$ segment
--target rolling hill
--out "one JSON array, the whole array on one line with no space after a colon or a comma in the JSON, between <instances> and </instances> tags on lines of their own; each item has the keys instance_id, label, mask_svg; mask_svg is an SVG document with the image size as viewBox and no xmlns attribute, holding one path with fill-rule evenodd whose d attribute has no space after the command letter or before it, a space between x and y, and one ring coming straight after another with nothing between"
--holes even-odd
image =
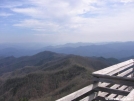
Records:
<instances>
[{"instance_id":1,"label":"rolling hill","mask_svg":"<svg viewBox=\"0 0 134 101\"><path fill-rule=\"evenodd\" d=\"M9 57L0 59L0 90L0 101L54 101L54 100L66 95L87 85L88 85L92 82L91 79L91 73L96 70L104 68L108 66L116 63L120 61L113 59L108 59L100 57L101 58L93 57L85 57L74 55L67 55L55 53L49 51L45 51L40 53L39 53L32 56L28 56L17 58L13 57Z\"/></svg>"}]
</instances>

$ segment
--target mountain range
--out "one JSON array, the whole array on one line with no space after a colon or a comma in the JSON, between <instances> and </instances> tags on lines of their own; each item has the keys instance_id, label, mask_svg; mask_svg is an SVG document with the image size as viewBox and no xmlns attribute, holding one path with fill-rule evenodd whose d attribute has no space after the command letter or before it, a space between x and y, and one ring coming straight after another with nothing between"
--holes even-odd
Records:
<instances>
[{"instance_id":1,"label":"mountain range","mask_svg":"<svg viewBox=\"0 0 134 101\"><path fill-rule=\"evenodd\" d=\"M42 51L50 51L58 53L69 54L73 54L82 56L86 56L90 57L94 56L99 57L112 58L110 57L121 59L121 58L125 58L130 57L134 55L134 42L113 42L109 43L70 43L63 45L51 46L47 46L43 47L42 45L42 48L40 47L28 48L27 44L25 48L24 45L20 49L20 45L19 47L11 47L1 48L0 51L0 57L14 56L17 57L28 55L29 56L33 55ZM30 47L30 44L29 46Z\"/></svg>"},{"instance_id":2,"label":"mountain range","mask_svg":"<svg viewBox=\"0 0 134 101\"><path fill-rule=\"evenodd\" d=\"M86 57L75 55L69 55L56 53L48 51L44 51L31 56L16 57L12 56L0 59L0 101L53 101L68 94L92 83L92 78L91 74L92 72L106 67L114 64L120 62L119 60L113 58L93 57Z\"/></svg>"}]
</instances>

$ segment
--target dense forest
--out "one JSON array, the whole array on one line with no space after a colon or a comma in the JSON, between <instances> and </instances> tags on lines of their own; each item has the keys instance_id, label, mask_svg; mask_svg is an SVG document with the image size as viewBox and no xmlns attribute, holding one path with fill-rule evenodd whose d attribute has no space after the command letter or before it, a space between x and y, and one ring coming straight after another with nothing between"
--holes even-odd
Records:
<instances>
[{"instance_id":1,"label":"dense forest","mask_svg":"<svg viewBox=\"0 0 134 101\"><path fill-rule=\"evenodd\" d=\"M92 81L92 77L91 73L96 70L98 70L119 62L117 59L111 58L105 59L107 58L99 57L100 58L94 57L84 57L75 55L71 55L59 54L48 51L44 51L39 53L32 56L26 56L17 58L12 56L13 57L8 57L0 59L0 101L53 101L70 93L90 84Z\"/></svg>"}]
</instances>

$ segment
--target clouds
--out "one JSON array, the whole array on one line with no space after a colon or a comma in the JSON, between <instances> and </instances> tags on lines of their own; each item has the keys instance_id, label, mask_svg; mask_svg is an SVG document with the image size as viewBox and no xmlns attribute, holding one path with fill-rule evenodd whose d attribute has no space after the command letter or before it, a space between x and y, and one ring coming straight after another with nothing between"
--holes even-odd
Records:
<instances>
[{"instance_id":1,"label":"clouds","mask_svg":"<svg viewBox=\"0 0 134 101\"><path fill-rule=\"evenodd\" d=\"M57 29L57 32L61 31L61 33L63 32L64 34L64 32L67 28L69 33L71 31L75 28L81 27L81 24L84 19L78 15L81 15L94 9L95 9L91 4L98 2L95 0L90 1L82 0L78 0L77 2L73 0L67 1L69 0L56 0L58 1L50 0L52 1L46 0L42 0L38 1L33 0L29 0L28 3L31 4L29 7L14 7L10 9L14 12L27 16L31 17L31 19L24 19L19 22L21 23L15 24L14 24L15 26L26 27L33 29L38 29L38 31L42 31L43 27L45 29L51 29L52 33ZM35 28L35 26L31 25L30 27L31 21L37 25L37 21L40 28ZM45 33L48 31L46 30L43 31L47 31L43 33ZM29 21L29 25L28 23ZM40 26L39 24L40 22ZM43 23L45 24L42 24Z\"/></svg>"},{"instance_id":2,"label":"clouds","mask_svg":"<svg viewBox=\"0 0 134 101\"><path fill-rule=\"evenodd\" d=\"M124 3L129 3L134 2L134 0L119 0Z\"/></svg>"},{"instance_id":3,"label":"clouds","mask_svg":"<svg viewBox=\"0 0 134 101\"><path fill-rule=\"evenodd\" d=\"M40 20L30 19L25 20L22 21L18 24L14 24L14 26L23 27L27 28L31 28L32 30L41 31L47 31L45 30L50 31L52 28L54 32L55 29L58 29L59 26L53 23L49 22L44 22ZM50 28L51 28L51 29L50 30Z\"/></svg>"},{"instance_id":4,"label":"clouds","mask_svg":"<svg viewBox=\"0 0 134 101\"><path fill-rule=\"evenodd\" d=\"M7 17L13 15L9 13L2 12L1 11L0 16Z\"/></svg>"},{"instance_id":5,"label":"clouds","mask_svg":"<svg viewBox=\"0 0 134 101\"><path fill-rule=\"evenodd\" d=\"M0 3L0 9L3 9L3 15L1 12L0 16L5 16L9 18L10 19L17 18L14 20L16 20L11 26L17 29L22 28L31 30L31 37L34 31L34 33L33 37L38 36L39 40L41 38L44 42L47 40L52 43L51 40L54 36L56 38L58 43L61 42L77 42L82 41L87 42L92 41L96 42L97 41L106 41L113 39L113 41L124 40L133 40L132 37L132 33L134 33L134 28L133 30L134 22L134 0L76 0L43 0L26 0L28 1L23 0L17 1L19 0L14 0L14 2L5 1L3 0L1 5ZM117 34L119 38L114 38ZM10 22L4 22L8 24ZM109 37L110 35L111 39L109 39L108 35ZM42 37L46 39L44 41ZM125 37L128 36L130 37Z\"/></svg>"},{"instance_id":6,"label":"clouds","mask_svg":"<svg viewBox=\"0 0 134 101\"><path fill-rule=\"evenodd\" d=\"M39 16L39 18L43 17L43 12L40 12L42 11L35 9L37 8L30 7L32 8L12 8L11 10L14 12L26 15L34 18L38 18Z\"/></svg>"}]
</instances>

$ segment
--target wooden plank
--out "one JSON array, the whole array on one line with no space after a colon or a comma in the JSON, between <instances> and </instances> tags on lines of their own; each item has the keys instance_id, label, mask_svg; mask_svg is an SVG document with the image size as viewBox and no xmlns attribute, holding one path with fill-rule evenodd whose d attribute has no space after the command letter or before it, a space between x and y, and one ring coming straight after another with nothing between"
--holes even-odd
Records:
<instances>
[{"instance_id":1,"label":"wooden plank","mask_svg":"<svg viewBox=\"0 0 134 101\"><path fill-rule=\"evenodd\" d=\"M98 83L93 83L95 84L92 84L81 89L66 96L55 101L71 101L85 94L86 93L87 93L91 91L98 86Z\"/></svg>"},{"instance_id":2,"label":"wooden plank","mask_svg":"<svg viewBox=\"0 0 134 101\"><path fill-rule=\"evenodd\" d=\"M104 97L108 94L110 93L107 92L102 92L97 95L99 96ZM115 89L121 85L116 84L114 85L111 87L109 88L114 89Z\"/></svg>"},{"instance_id":3,"label":"wooden plank","mask_svg":"<svg viewBox=\"0 0 134 101\"><path fill-rule=\"evenodd\" d=\"M118 95L123 95L121 94L111 94L107 97L109 98L113 98L116 97ZM123 90L127 88L127 86L123 85L125 86L121 86L118 90ZM119 97L117 97L117 98L118 98Z\"/></svg>"},{"instance_id":4,"label":"wooden plank","mask_svg":"<svg viewBox=\"0 0 134 101\"><path fill-rule=\"evenodd\" d=\"M123 95L118 95L117 98L120 99L124 97Z\"/></svg>"},{"instance_id":5,"label":"wooden plank","mask_svg":"<svg viewBox=\"0 0 134 101\"><path fill-rule=\"evenodd\" d=\"M108 94L110 93L107 92L100 92L99 91L98 96L104 97ZM118 84L116 84L110 87L112 89L116 89L121 85ZM99 85L101 87L105 87L109 85L111 83L103 83ZM118 76L126 75L128 73L126 72L119 74ZM126 77L131 77L131 74L128 76ZM121 97L121 96L120 95L120 97Z\"/></svg>"},{"instance_id":6,"label":"wooden plank","mask_svg":"<svg viewBox=\"0 0 134 101\"><path fill-rule=\"evenodd\" d=\"M121 77L115 76L102 75L98 74L93 74L94 77L98 78L98 81L102 82L106 82L114 84L119 84L123 85L134 86L134 78Z\"/></svg>"},{"instance_id":7,"label":"wooden plank","mask_svg":"<svg viewBox=\"0 0 134 101\"><path fill-rule=\"evenodd\" d=\"M118 76L122 76L120 77L124 76L131 77L131 74L128 73L132 70L128 71L127 71L117 75ZM109 83L100 83L100 85L98 86L105 87L109 85L111 84ZM128 74L130 75L127 75ZM113 84L113 86L114 86L114 85ZM114 88L113 87L113 89L114 89Z\"/></svg>"},{"instance_id":8,"label":"wooden plank","mask_svg":"<svg viewBox=\"0 0 134 101\"><path fill-rule=\"evenodd\" d=\"M98 96L104 97L109 93L105 92L100 92L99 91ZM101 84L100 82L99 86L101 87L105 87L109 85L111 84L109 83L103 83ZM111 89L115 89L119 87L121 85L118 84L116 84L110 87ZM127 74L128 74L129 71L125 72L122 73L117 75L118 76L123 76ZM131 77L131 74L127 76L127 77Z\"/></svg>"},{"instance_id":9,"label":"wooden plank","mask_svg":"<svg viewBox=\"0 0 134 101\"><path fill-rule=\"evenodd\" d=\"M92 101L108 101L104 98L99 96L97 97Z\"/></svg>"},{"instance_id":10,"label":"wooden plank","mask_svg":"<svg viewBox=\"0 0 134 101\"><path fill-rule=\"evenodd\" d=\"M120 100L110 99L106 97L105 98L100 96L96 97L93 101L118 101Z\"/></svg>"},{"instance_id":11,"label":"wooden plank","mask_svg":"<svg viewBox=\"0 0 134 101\"><path fill-rule=\"evenodd\" d=\"M129 86L127 90L126 88L126 91L130 91L134 88L130 86Z\"/></svg>"},{"instance_id":12,"label":"wooden plank","mask_svg":"<svg viewBox=\"0 0 134 101\"><path fill-rule=\"evenodd\" d=\"M134 65L134 60L132 59L129 60L118 64L117 64L106 68L92 73L95 74L109 74L109 73L114 71L118 72L118 69L123 67L127 67L126 68L131 66Z\"/></svg>"},{"instance_id":13,"label":"wooden plank","mask_svg":"<svg viewBox=\"0 0 134 101\"><path fill-rule=\"evenodd\" d=\"M107 78L104 78L100 79L100 82L107 82L113 84L118 84L123 85L134 86L134 81L129 81L121 79L115 78L117 79L109 78L111 79Z\"/></svg>"},{"instance_id":14,"label":"wooden plank","mask_svg":"<svg viewBox=\"0 0 134 101\"><path fill-rule=\"evenodd\" d=\"M121 99L121 101L134 101L134 88L125 98Z\"/></svg>"},{"instance_id":15,"label":"wooden plank","mask_svg":"<svg viewBox=\"0 0 134 101\"><path fill-rule=\"evenodd\" d=\"M92 98L92 94L97 92L93 91L95 90L92 90L88 92L70 101L79 101L84 98L89 96L90 98ZM94 95L94 97L95 97L95 96ZM91 95L91 97L90 96Z\"/></svg>"},{"instance_id":16,"label":"wooden plank","mask_svg":"<svg viewBox=\"0 0 134 101\"><path fill-rule=\"evenodd\" d=\"M120 99L126 96L121 95L118 95L117 98ZM125 91L129 91L129 90L125 88ZM131 73L130 75L127 77L131 77Z\"/></svg>"},{"instance_id":17,"label":"wooden plank","mask_svg":"<svg viewBox=\"0 0 134 101\"><path fill-rule=\"evenodd\" d=\"M80 100L81 101L91 101L97 97L97 94L96 93L92 93L92 94Z\"/></svg>"},{"instance_id":18,"label":"wooden plank","mask_svg":"<svg viewBox=\"0 0 134 101\"><path fill-rule=\"evenodd\" d=\"M119 75L116 75L120 77L125 77L133 73L133 68L131 68L125 71Z\"/></svg>"},{"instance_id":19,"label":"wooden plank","mask_svg":"<svg viewBox=\"0 0 134 101\"><path fill-rule=\"evenodd\" d=\"M112 93L120 95L125 95L125 96L129 94L130 92L122 90L115 89L111 89L107 87L99 87L95 88L95 90L105 92Z\"/></svg>"},{"instance_id":20,"label":"wooden plank","mask_svg":"<svg viewBox=\"0 0 134 101\"><path fill-rule=\"evenodd\" d=\"M129 69L133 68L133 66L132 68L133 64L128 64L130 65L124 66L122 67L108 73L107 75L111 75L111 76L116 74L117 75L123 72L128 70Z\"/></svg>"}]
</instances>

